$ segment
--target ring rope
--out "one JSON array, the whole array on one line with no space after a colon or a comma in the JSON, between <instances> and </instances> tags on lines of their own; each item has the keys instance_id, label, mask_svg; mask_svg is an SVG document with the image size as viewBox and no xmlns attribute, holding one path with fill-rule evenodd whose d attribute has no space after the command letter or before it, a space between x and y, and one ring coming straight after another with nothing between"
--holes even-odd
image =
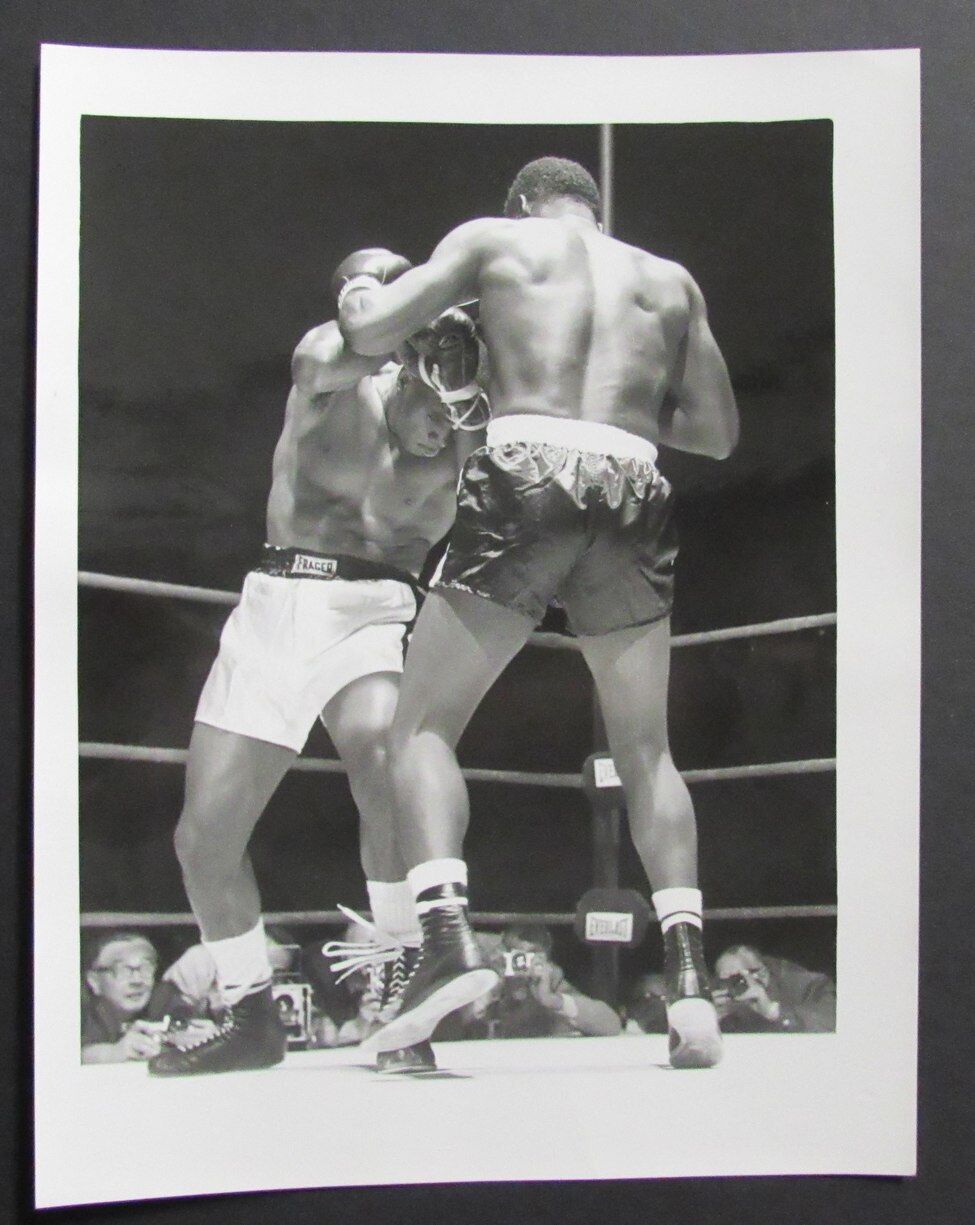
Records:
<instances>
[{"instance_id":1,"label":"ring rope","mask_svg":"<svg viewBox=\"0 0 975 1225\"><path fill-rule=\"evenodd\" d=\"M239 593L215 589L81 571L78 576L79 586L229 606L239 603ZM831 627L837 625L837 614L830 613L672 636L673 648ZM836 758L815 759L682 771L683 779L688 783L831 772L836 770ZM189 754L186 749L84 742L79 747L81 758L184 764ZM462 774L469 781L581 789L582 774L533 772L464 768ZM836 905L718 908L705 910L704 917L712 921L787 918L828 918L837 915ZM82 913L82 927L159 926L196 926L192 913L175 914L110 912ZM487 926L504 926L524 920L564 926L574 924L575 915L558 913L526 914L497 912L472 913L472 921ZM345 917L337 910L268 913L267 922L299 924L339 924ZM532 645L551 649L580 650L577 639L558 634L535 631L530 640ZM337 759L298 758L292 768L305 772L346 773L344 765Z\"/></svg>"},{"instance_id":2,"label":"ring rope","mask_svg":"<svg viewBox=\"0 0 975 1225\"><path fill-rule=\"evenodd\" d=\"M836 758L812 759L754 764L681 771L686 782L693 783L832 772L836 769ZM79 753L82 758L170 764L184 764L188 757L188 750L171 748L91 742L80 742ZM581 789L584 784L580 773L553 773L474 768L462 768L463 777L472 782L493 782L554 788ZM342 774L348 773L339 759L308 758L298 757L292 768L299 771Z\"/></svg>"},{"instance_id":3,"label":"ring rope","mask_svg":"<svg viewBox=\"0 0 975 1225\"><path fill-rule=\"evenodd\" d=\"M157 598L171 598L231 606L239 602L240 594L229 591L81 571L78 576L79 586L145 595ZM671 647L680 647L825 628L837 625L837 613L827 613L778 620L750 625L736 626L672 636ZM551 649L577 651L581 648L576 638L559 634L536 631L530 637L531 645Z\"/></svg>"},{"instance_id":4,"label":"ring rope","mask_svg":"<svg viewBox=\"0 0 975 1225\"><path fill-rule=\"evenodd\" d=\"M198 921L192 913L132 912L89 912L81 914L81 926L87 928L166 927L197 927ZM704 909L703 918L710 921L770 919L834 918L837 913L836 905L784 905L778 906ZM572 926L576 915L562 912L524 913L520 912L472 912L470 918L474 925L500 927L529 922L553 926ZM345 925L349 920L342 911L334 910L321 910L265 912L263 918L265 923L287 925Z\"/></svg>"}]
</instances>

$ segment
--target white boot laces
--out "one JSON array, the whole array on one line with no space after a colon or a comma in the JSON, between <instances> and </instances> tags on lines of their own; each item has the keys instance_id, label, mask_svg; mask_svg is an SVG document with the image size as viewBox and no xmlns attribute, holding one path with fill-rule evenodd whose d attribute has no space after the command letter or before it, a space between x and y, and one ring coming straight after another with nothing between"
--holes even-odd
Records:
<instances>
[{"instance_id":1,"label":"white boot laces","mask_svg":"<svg viewBox=\"0 0 975 1225\"><path fill-rule=\"evenodd\" d=\"M360 969L378 967L395 960L403 951L404 945L398 938L384 931L349 908L339 904L338 909L348 918L371 934L371 939L364 941L329 941L322 946L322 954L331 960L331 971L337 975L336 982L340 982Z\"/></svg>"}]
</instances>

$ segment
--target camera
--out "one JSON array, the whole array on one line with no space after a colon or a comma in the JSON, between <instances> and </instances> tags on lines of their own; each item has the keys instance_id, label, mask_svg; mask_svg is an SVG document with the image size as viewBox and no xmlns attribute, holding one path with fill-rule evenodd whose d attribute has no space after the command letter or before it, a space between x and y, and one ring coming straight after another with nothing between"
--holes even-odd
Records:
<instances>
[{"instance_id":1,"label":"camera","mask_svg":"<svg viewBox=\"0 0 975 1225\"><path fill-rule=\"evenodd\" d=\"M527 950L512 950L503 952L504 964L504 977L523 977L528 975L535 958L535 952Z\"/></svg>"},{"instance_id":2,"label":"camera","mask_svg":"<svg viewBox=\"0 0 975 1225\"><path fill-rule=\"evenodd\" d=\"M308 1045L311 1017L311 987L307 983L299 981L287 981L272 983L272 994L279 1018L286 1032L288 1046L302 1048Z\"/></svg>"},{"instance_id":3,"label":"camera","mask_svg":"<svg viewBox=\"0 0 975 1225\"><path fill-rule=\"evenodd\" d=\"M739 998L745 994L749 987L749 982L745 975L737 973L727 977L718 979L719 987L725 990L733 998Z\"/></svg>"}]
</instances>

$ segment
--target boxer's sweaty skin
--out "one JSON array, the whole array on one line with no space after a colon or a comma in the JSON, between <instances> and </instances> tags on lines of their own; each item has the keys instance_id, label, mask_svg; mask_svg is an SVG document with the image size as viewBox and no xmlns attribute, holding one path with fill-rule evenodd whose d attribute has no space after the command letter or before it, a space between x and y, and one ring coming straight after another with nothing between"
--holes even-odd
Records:
<instances>
[{"instance_id":1,"label":"boxer's sweaty skin","mask_svg":"<svg viewBox=\"0 0 975 1225\"><path fill-rule=\"evenodd\" d=\"M315 336L324 332L328 343L339 338L334 324L326 324L303 341L305 361L295 363L295 383L289 395L283 430L275 450L272 482L267 511L267 539L269 544L343 553L383 562L417 575L430 548L450 529L456 506L455 489L459 462L457 437L450 432L434 392L415 383L405 390L397 381L398 365L386 364L374 374L361 375L365 363ZM402 439L390 431L385 411L396 410L396 399L408 408L409 437Z\"/></svg>"},{"instance_id":2,"label":"boxer's sweaty skin","mask_svg":"<svg viewBox=\"0 0 975 1225\"><path fill-rule=\"evenodd\" d=\"M526 413L610 424L653 442L719 457L729 454L737 439L737 415L725 365L708 326L703 297L684 268L602 234L585 206L563 198L540 207L536 215L517 220L483 219L461 225L442 241L427 264L412 269L390 285L351 293L342 314L342 328L353 349L366 353L388 348L452 302L475 296L480 299L480 324L490 355L492 416Z\"/></svg>"}]
</instances>

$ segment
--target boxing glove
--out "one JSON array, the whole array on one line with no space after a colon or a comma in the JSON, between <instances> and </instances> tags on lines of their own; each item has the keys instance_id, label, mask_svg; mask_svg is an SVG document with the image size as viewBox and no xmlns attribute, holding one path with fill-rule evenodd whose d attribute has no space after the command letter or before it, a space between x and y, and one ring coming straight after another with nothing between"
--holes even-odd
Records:
<instances>
[{"instance_id":1,"label":"boxing glove","mask_svg":"<svg viewBox=\"0 0 975 1225\"><path fill-rule=\"evenodd\" d=\"M486 360L475 322L461 308L450 308L439 316L430 326L411 336L403 345L401 355L407 370L437 392L454 429L473 430L484 428L490 416L489 400L477 376L486 377Z\"/></svg>"},{"instance_id":2,"label":"boxing glove","mask_svg":"<svg viewBox=\"0 0 975 1225\"><path fill-rule=\"evenodd\" d=\"M390 283L412 267L411 263L404 257L382 248L370 248L352 253L341 262L332 277L331 290L339 310L347 293L356 286L380 285Z\"/></svg>"},{"instance_id":3,"label":"boxing glove","mask_svg":"<svg viewBox=\"0 0 975 1225\"><path fill-rule=\"evenodd\" d=\"M480 356L477 328L473 320L461 308L450 308L434 320L432 324L409 337L403 344L404 355L408 366L415 370L421 355L441 365L446 363L453 367L450 371L442 370L443 375L450 385L459 385L475 374Z\"/></svg>"}]
</instances>

